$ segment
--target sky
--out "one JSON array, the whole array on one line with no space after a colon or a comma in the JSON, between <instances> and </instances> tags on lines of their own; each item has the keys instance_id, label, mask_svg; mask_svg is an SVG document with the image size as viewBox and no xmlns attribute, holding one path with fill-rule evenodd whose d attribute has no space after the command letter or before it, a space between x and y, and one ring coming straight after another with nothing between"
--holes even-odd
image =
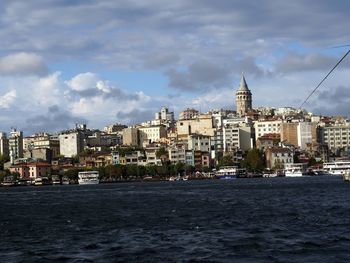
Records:
<instances>
[{"instance_id":1,"label":"sky","mask_svg":"<svg viewBox=\"0 0 350 263\"><path fill-rule=\"evenodd\" d=\"M75 0L33 0L29 1L1 0L0 6L0 130L9 132L12 126L28 135L37 132L53 132L75 127L75 123L85 123L91 128L100 128L113 123L133 124L152 119L161 106L166 106L178 116L178 112L190 106L203 112L216 108L235 109L235 95L242 72L253 95L253 107L269 106L274 107L299 107L308 95L328 72L349 49L350 1L334 0L287 1L271 0L260 1L232 0L179 0L175 1L161 0ZM350 55L330 76L304 106L306 110L323 115L350 115L350 83Z\"/></svg>"}]
</instances>

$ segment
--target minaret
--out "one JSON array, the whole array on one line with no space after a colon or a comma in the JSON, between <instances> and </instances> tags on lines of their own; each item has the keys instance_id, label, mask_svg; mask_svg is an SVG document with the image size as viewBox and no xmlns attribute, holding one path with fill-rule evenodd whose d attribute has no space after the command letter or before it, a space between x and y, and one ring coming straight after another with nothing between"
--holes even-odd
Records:
<instances>
[{"instance_id":1,"label":"minaret","mask_svg":"<svg viewBox=\"0 0 350 263\"><path fill-rule=\"evenodd\" d=\"M238 89L236 92L236 101L237 113L239 116L243 116L249 111L252 109L252 96L251 92L248 88L246 81L243 74L242 75L239 88Z\"/></svg>"}]
</instances>

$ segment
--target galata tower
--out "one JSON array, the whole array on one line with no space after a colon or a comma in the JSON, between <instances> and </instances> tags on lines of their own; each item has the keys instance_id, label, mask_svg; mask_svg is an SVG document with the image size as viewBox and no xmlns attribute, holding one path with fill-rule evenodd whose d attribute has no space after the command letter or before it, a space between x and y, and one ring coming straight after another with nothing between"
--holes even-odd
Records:
<instances>
[{"instance_id":1,"label":"galata tower","mask_svg":"<svg viewBox=\"0 0 350 263\"><path fill-rule=\"evenodd\" d=\"M242 75L239 88L238 89L236 92L236 101L237 113L239 116L243 116L249 111L252 109L252 96L251 92L248 87L245 79L243 73Z\"/></svg>"}]
</instances>

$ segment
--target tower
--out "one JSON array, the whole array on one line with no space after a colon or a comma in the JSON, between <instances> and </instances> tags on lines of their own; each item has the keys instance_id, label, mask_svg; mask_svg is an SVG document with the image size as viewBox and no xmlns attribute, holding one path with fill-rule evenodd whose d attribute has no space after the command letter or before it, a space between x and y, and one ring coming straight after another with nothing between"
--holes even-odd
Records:
<instances>
[{"instance_id":1,"label":"tower","mask_svg":"<svg viewBox=\"0 0 350 263\"><path fill-rule=\"evenodd\" d=\"M246 81L243 74L242 75L239 88L238 89L236 92L236 100L237 114L240 116L244 116L248 111L252 109L252 96L251 92L248 88Z\"/></svg>"}]
</instances>

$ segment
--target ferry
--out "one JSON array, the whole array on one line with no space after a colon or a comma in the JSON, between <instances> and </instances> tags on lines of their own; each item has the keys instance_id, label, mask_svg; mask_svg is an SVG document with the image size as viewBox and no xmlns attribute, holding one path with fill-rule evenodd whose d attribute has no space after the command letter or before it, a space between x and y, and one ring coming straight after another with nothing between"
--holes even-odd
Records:
<instances>
[{"instance_id":1,"label":"ferry","mask_svg":"<svg viewBox=\"0 0 350 263\"><path fill-rule=\"evenodd\" d=\"M215 177L218 179L235 179L238 177L236 176L242 175L245 171L245 169L239 169L238 167L234 166L224 166L219 169L219 170L215 172Z\"/></svg>"},{"instance_id":2,"label":"ferry","mask_svg":"<svg viewBox=\"0 0 350 263\"><path fill-rule=\"evenodd\" d=\"M284 172L286 177L300 177L304 175L306 175L306 171L307 165L306 163L286 163L284 168Z\"/></svg>"},{"instance_id":3,"label":"ferry","mask_svg":"<svg viewBox=\"0 0 350 263\"><path fill-rule=\"evenodd\" d=\"M350 173L350 161L334 161L336 162L331 162L323 163L323 169L328 173L332 175L343 175L349 173Z\"/></svg>"},{"instance_id":4,"label":"ferry","mask_svg":"<svg viewBox=\"0 0 350 263\"><path fill-rule=\"evenodd\" d=\"M97 171L83 171L78 173L78 182L81 186L82 185L99 184L99 172Z\"/></svg>"},{"instance_id":5,"label":"ferry","mask_svg":"<svg viewBox=\"0 0 350 263\"><path fill-rule=\"evenodd\" d=\"M4 186L8 187L11 186L16 186L17 184L17 182L13 176L6 176L3 181L1 185Z\"/></svg>"}]
</instances>

